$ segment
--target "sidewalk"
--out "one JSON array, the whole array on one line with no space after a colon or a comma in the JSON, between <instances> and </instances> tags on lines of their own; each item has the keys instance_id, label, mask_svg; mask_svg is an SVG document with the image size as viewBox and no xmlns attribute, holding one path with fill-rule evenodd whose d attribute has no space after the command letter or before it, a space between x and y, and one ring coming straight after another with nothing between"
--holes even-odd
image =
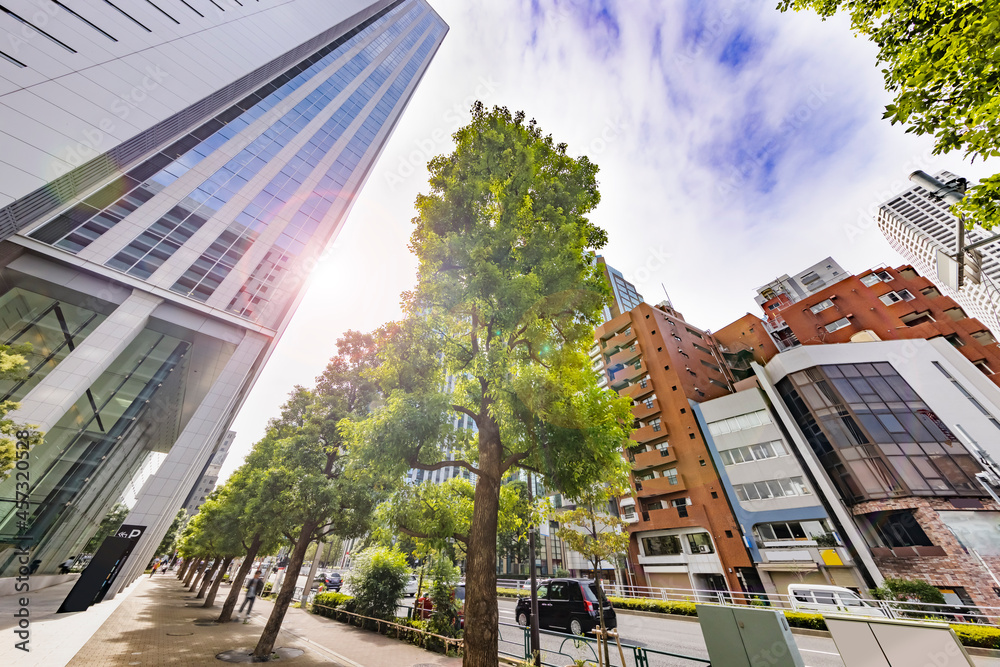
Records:
<instances>
[{"instance_id":1,"label":"sidewalk","mask_svg":"<svg viewBox=\"0 0 1000 667\"><path fill-rule=\"evenodd\" d=\"M252 650L272 609L271 603L258 599L249 623L213 624L230 589L225 585L221 586L213 609L204 609L172 574L140 578L137 589L131 594L69 662L70 667L160 665L181 666L225 665L214 657L224 651L240 648ZM304 655L279 662L298 666L329 665L339 667L459 667L462 661L423 650L418 647L310 614L300 609L289 609L275 647L297 648L304 651ZM41 665L57 667L56 663L17 660L16 665Z\"/></svg>"}]
</instances>

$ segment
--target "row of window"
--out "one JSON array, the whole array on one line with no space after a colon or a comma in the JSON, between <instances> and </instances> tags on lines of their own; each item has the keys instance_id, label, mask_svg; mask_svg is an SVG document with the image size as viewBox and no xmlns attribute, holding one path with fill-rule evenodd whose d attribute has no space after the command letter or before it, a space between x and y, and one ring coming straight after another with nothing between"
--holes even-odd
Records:
<instances>
[{"instance_id":1,"label":"row of window","mask_svg":"<svg viewBox=\"0 0 1000 667\"><path fill-rule=\"evenodd\" d=\"M748 413L707 423L710 433L714 436L723 435L772 423L770 416L767 410L759 410Z\"/></svg>"},{"instance_id":2,"label":"row of window","mask_svg":"<svg viewBox=\"0 0 1000 667\"><path fill-rule=\"evenodd\" d=\"M802 477L796 476L779 479L747 483L734 485L734 490L738 498L743 501L767 499L794 496L802 496L811 494Z\"/></svg>"},{"instance_id":3,"label":"row of window","mask_svg":"<svg viewBox=\"0 0 1000 667\"><path fill-rule=\"evenodd\" d=\"M733 449L723 450L719 452L725 466L728 466L753 461L757 461L784 456L788 454L783 444L780 440L773 441L738 447Z\"/></svg>"}]
</instances>

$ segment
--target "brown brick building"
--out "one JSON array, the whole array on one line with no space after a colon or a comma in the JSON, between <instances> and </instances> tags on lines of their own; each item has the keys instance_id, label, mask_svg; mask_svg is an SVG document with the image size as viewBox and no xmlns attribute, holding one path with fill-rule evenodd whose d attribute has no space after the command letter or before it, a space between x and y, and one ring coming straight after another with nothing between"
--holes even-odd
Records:
<instances>
[{"instance_id":1,"label":"brown brick building","mask_svg":"<svg viewBox=\"0 0 1000 667\"><path fill-rule=\"evenodd\" d=\"M611 387L634 400L635 431L631 437L634 444L624 453L633 463L633 497L622 501L623 516L631 523L630 557L640 585L661 587L741 590L738 573L752 566L689 401L709 400L730 393L730 383L711 335L686 322L680 314L668 306L643 304L605 323L595 332ZM649 564L656 559L671 561L666 564Z\"/></svg>"}]
</instances>

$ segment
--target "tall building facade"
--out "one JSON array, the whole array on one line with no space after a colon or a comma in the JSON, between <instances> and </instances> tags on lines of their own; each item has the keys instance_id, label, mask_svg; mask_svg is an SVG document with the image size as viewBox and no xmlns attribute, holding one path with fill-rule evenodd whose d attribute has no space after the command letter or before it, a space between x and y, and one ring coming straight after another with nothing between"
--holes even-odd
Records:
<instances>
[{"instance_id":1,"label":"tall building facade","mask_svg":"<svg viewBox=\"0 0 1000 667\"><path fill-rule=\"evenodd\" d=\"M0 32L10 32L16 52L0 48L0 223L8 237L0 246L0 326L5 344L33 343L27 378L3 383L4 399L21 402L13 418L40 426L46 441L30 454L29 518L17 515L13 477L0 483L0 577L14 572L14 547L28 548L45 573L86 544L106 512L151 460L162 459L145 481L125 523L145 527L124 570L118 573L112 593L139 574L205 467L302 298L309 270L342 226L354 200L448 28L425 0L267 1L256 3L185 3L178 5L98 3L74 9L60 5L44 17L20 1L0 16Z\"/></svg>"},{"instance_id":2,"label":"tall building facade","mask_svg":"<svg viewBox=\"0 0 1000 667\"><path fill-rule=\"evenodd\" d=\"M192 516L198 513L200 507L215 488L221 471L236 436L235 431L229 431L225 435L189 494L184 504L184 508L188 516Z\"/></svg>"},{"instance_id":3,"label":"tall building facade","mask_svg":"<svg viewBox=\"0 0 1000 667\"><path fill-rule=\"evenodd\" d=\"M634 285L626 279L621 272L608 264L603 256L595 256L595 261L602 271L611 289L612 295L612 302L604 308L604 317L605 321L615 318L644 302L642 295L638 293Z\"/></svg>"},{"instance_id":4,"label":"tall building facade","mask_svg":"<svg viewBox=\"0 0 1000 667\"><path fill-rule=\"evenodd\" d=\"M942 292L954 299L988 327L996 337L1000 335L1000 244L988 244L978 249L981 256L981 282L968 281L959 292L952 289L937 279L937 253L954 254L957 250L959 220L951 213L949 204L934 197L923 187L915 185L902 193L882 203L876 215L877 224L891 246L918 268L924 276L931 278ZM994 234L977 226L965 232L966 245L988 238ZM934 176L942 182L955 182L960 179L950 172L942 171Z\"/></svg>"},{"instance_id":5,"label":"tall building facade","mask_svg":"<svg viewBox=\"0 0 1000 667\"><path fill-rule=\"evenodd\" d=\"M622 517L629 525L630 540L629 555L639 586L713 590L760 590L757 576L692 404L730 394L730 383L709 333L684 321L683 316L665 303L655 306L643 303L600 326L595 333L610 388L632 399L636 429L624 454L632 464L632 494L619 500Z\"/></svg>"}]
</instances>

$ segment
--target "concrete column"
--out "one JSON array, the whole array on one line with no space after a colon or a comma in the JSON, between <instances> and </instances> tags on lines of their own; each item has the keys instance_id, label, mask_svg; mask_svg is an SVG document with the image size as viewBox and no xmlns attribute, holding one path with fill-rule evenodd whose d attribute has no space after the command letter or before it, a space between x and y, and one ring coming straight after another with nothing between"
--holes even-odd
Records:
<instances>
[{"instance_id":1,"label":"concrete column","mask_svg":"<svg viewBox=\"0 0 1000 667\"><path fill-rule=\"evenodd\" d=\"M22 407L8 416L17 423L37 424L41 431L49 431L85 392L111 365L145 327L153 310L162 302L162 298L144 292L135 291L80 344L20 401Z\"/></svg>"},{"instance_id":2,"label":"concrete column","mask_svg":"<svg viewBox=\"0 0 1000 667\"><path fill-rule=\"evenodd\" d=\"M173 519L210 458L215 445L225 433L238 407L241 389L251 376L270 338L253 332L247 333L174 444L158 470L144 485L131 512L123 523L146 526L146 530L134 548L123 570L119 572L110 589L109 599L141 574L145 565L153 556Z\"/></svg>"}]
</instances>

